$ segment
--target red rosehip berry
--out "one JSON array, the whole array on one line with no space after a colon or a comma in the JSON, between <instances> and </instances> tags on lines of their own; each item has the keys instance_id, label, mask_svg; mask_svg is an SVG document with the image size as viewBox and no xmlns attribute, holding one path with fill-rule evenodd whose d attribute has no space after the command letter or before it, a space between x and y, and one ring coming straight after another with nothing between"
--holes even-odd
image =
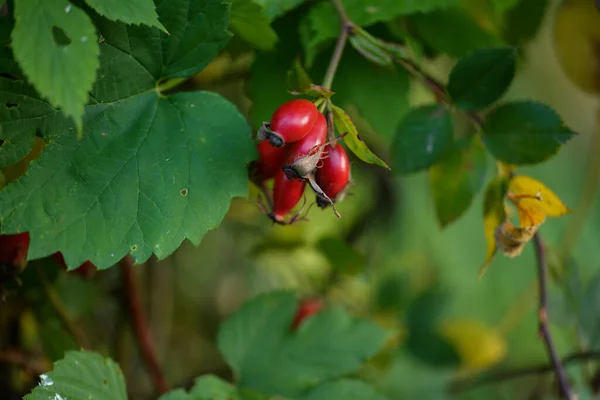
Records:
<instances>
[{"instance_id":1,"label":"red rosehip berry","mask_svg":"<svg viewBox=\"0 0 600 400\"><path fill-rule=\"evenodd\" d=\"M263 140L258 144L259 160L257 164L257 172L261 181L272 179L281 168L285 160L286 154L286 148L282 147L273 147L268 140Z\"/></svg>"},{"instance_id":2,"label":"red rosehip berry","mask_svg":"<svg viewBox=\"0 0 600 400\"><path fill-rule=\"evenodd\" d=\"M317 170L315 178L317 183L328 197L335 201L336 197L342 193L347 186L350 178L350 163L346 152L342 146L338 144L334 147L327 145L324 151L325 157L321 160L322 164ZM327 206L330 203L318 197L317 198L317 204L322 208Z\"/></svg>"},{"instance_id":3,"label":"red rosehip berry","mask_svg":"<svg viewBox=\"0 0 600 400\"><path fill-rule=\"evenodd\" d=\"M273 206L272 215L275 220L280 222L284 220L285 215L295 207L302 197L306 184L303 180L291 179L288 178L282 169L280 169L275 176L273 191Z\"/></svg>"},{"instance_id":4,"label":"red rosehip berry","mask_svg":"<svg viewBox=\"0 0 600 400\"><path fill-rule=\"evenodd\" d=\"M302 99L294 99L283 104L273 113L269 127L270 131L266 135L271 144L275 147L280 147L287 143L295 142L301 139L309 133L316 121L320 113L314 104L308 100Z\"/></svg>"},{"instance_id":5,"label":"red rosehip berry","mask_svg":"<svg viewBox=\"0 0 600 400\"><path fill-rule=\"evenodd\" d=\"M320 299L316 298L306 299L301 301L295 314L294 319L291 325L291 329L297 329L303 321L312 316L323 309L323 304Z\"/></svg>"},{"instance_id":6,"label":"red rosehip berry","mask_svg":"<svg viewBox=\"0 0 600 400\"><path fill-rule=\"evenodd\" d=\"M23 233L8 235L0 235L0 262L6 263L10 263L14 265L24 265L27 257L27 254L30 241L30 236L28 232Z\"/></svg>"},{"instance_id":7,"label":"red rosehip berry","mask_svg":"<svg viewBox=\"0 0 600 400\"><path fill-rule=\"evenodd\" d=\"M319 113L316 121L310 132L303 138L290 146L287 155L286 163L283 168L289 178L302 178L313 172L318 162L324 146L321 146L325 143L327 136L327 122L323 114Z\"/></svg>"}]
</instances>

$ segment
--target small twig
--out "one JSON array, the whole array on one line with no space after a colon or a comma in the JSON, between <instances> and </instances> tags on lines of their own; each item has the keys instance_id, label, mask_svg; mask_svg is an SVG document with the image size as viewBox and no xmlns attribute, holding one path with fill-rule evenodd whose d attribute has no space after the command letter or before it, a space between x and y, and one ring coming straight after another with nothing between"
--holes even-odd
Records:
<instances>
[{"instance_id":1,"label":"small twig","mask_svg":"<svg viewBox=\"0 0 600 400\"><path fill-rule=\"evenodd\" d=\"M156 392L160 394L167 392L169 388L157 358L153 341L149 330L147 317L143 308L141 296L133 269L133 262L130 256L127 256L119 261L123 282L124 298L125 298L129 308L130 317L140 351Z\"/></svg>"},{"instance_id":2,"label":"small twig","mask_svg":"<svg viewBox=\"0 0 600 400\"><path fill-rule=\"evenodd\" d=\"M87 349L92 349L85 334L72 319L67 310L60 297L52 285L48 282L44 273L39 264L37 264L36 267L37 273L43 288L44 292L50 303L63 325L72 336L80 348Z\"/></svg>"},{"instance_id":3,"label":"small twig","mask_svg":"<svg viewBox=\"0 0 600 400\"><path fill-rule=\"evenodd\" d=\"M456 393L470 390L483 385L498 383L513 379L525 377L531 375L537 375L555 371L554 364L540 364L542 365L533 366L520 369L510 370L484 376L480 378L460 380L455 381L451 385L450 391ZM596 359L600 359L600 351L592 351L590 352L580 352L571 354L565 357L560 361L562 365L566 365L574 363Z\"/></svg>"},{"instance_id":4,"label":"small twig","mask_svg":"<svg viewBox=\"0 0 600 400\"><path fill-rule=\"evenodd\" d=\"M340 33L326 73L323 82L322 86L327 89L331 89L332 83L344 50L348 37L349 30L352 28L352 24L340 0L331 0L331 2L335 8L340 22Z\"/></svg>"},{"instance_id":5,"label":"small twig","mask_svg":"<svg viewBox=\"0 0 600 400\"><path fill-rule=\"evenodd\" d=\"M534 236L534 243L536 255L539 290L539 305L538 313L540 334L545 344L547 352L554 370L556 374L560 388L562 396L566 399L570 400L575 399L566 376L564 368L554 345L550 331L548 321L547 305L548 301L547 286L547 266L545 250L540 234L536 233Z\"/></svg>"}]
</instances>

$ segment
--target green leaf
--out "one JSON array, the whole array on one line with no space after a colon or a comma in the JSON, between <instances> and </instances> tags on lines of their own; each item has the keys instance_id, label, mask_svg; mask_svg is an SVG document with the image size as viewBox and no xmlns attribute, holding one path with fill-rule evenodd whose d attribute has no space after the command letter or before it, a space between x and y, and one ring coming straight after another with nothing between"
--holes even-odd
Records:
<instances>
[{"instance_id":1,"label":"green leaf","mask_svg":"<svg viewBox=\"0 0 600 400\"><path fill-rule=\"evenodd\" d=\"M268 51L273 49L278 39L275 31L270 26L270 22L268 17L262 13L262 7L254 1L248 0L233 0L231 7L230 26L234 34L238 35L247 42L260 50Z\"/></svg>"},{"instance_id":2,"label":"green leaf","mask_svg":"<svg viewBox=\"0 0 600 400\"><path fill-rule=\"evenodd\" d=\"M263 14L269 18L269 21L279 17L301 5L306 0L254 0L263 7Z\"/></svg>"},{"instance_id":3,"label":"green leaf","mask_svg":"<svg viewBox=\"0 0 600 400\"><path fill-rule=\"evenodd\" d=\"M392 165L395 171L402 174L407 174L426 169L435 163L445 151L452 147L453 135L453 125L451 116L443 107L435 105L429 105L414 108L404 117L399 126L391 148Z\"/></svg>"},{"instance_id":4,"label":"green leaf","mask_svg":"<svg viewBox=\"0 0 600 400\"><path fill-rule=\"evenodd\" d=\"M85 351L68 351L62 360L55 362L53 371L40 376L40 383L31 393L25 396L25 400L72 399L101 400L127 400L127 394L123 375L117 364L111 360L96 353Z\"/></svg>"},{"instance_id":5,"label":"green leaf","mask_svg":"<svg viewBox=\"0 0 600 400\"><path fill-rule=\"evenodd\" d=\"M362 271L365 266L365 260L364 255L360 253L349 245L344 241L335 237L325 237L318 242L317 246L320 251L327 259L335 270L345 274L355 274Z\"/></svg>"},{"instance_id":6,"label":"green leaf","mask_svg":"<svg viewBox=\"0 0 600 400\"><path fill-rule=\"evenodd\" d=\"M287 74L287 82L290 93L297 95L303 94L304 95L318 97L318 96L331 97L334 93L330 90L318 85L314 85L311 79L303 68L299 60L296 58Z\"/></svg>"},{"instance_id":7,"label":"green leaf","mask_svg":"<svg viewBox=\"0 0 600 400\"><path fill-rule=\"evenodd\" d=\"M534 38L538 31L542 23L545 12L549 3L548 0L522 0L517 3L516 7L512 8L505 16L502 31L506 41L516 46L521 46Z\"/></svg>"},{"instance_id":8,"label":"green leaf","mask_svg":"<svg viewBox=\"0 0 600 400\"><path fill-rule=\"evenodd\" d=\"M367 27L382 21L391 21L399 15L406 15L421 12L427 12L448 7L457 4L460 0L406 0L402 1L392 0L381 0L369 1L367 5L363 0L342 0L343 5L350 19L358 26ZM328 2L321 2L312 7L301 24L302 40L303 47L306 54L306 65L311 66L317 55L339 35L340 29L339 19L333 6Z\"/></svg>"},{"instance_id":9,"label":"green leaf","mask_svg":"<svg viewBox=\"0 0 600 400\"><path fill-rule=\"evenodd\" d=\"M389 167L385 162L380 159L373 153L371 151L360 137L356 128L352 121L346 112L339 107L332 105L332 110L334 114L334 123L338 131L342 134L347 133L343 140L350 150L360 159L365 162L382 166L389 169Z\"/></svg>"},{"instance_id":10,"label":"green leaf","mask_svg":"<svg viewBox=\"0 0 600 400\"><path fill-rule=\"evenodd\" d=\"M293 319L297 304L293 291L278 291L261 295L245 304L221 326L218 338L219 349L236 374L239 386L256 390L266 394L295 397L304 395L307 391L328 380L334 379L357 371L365 361L380 349L387 338L387 333L369 321L355 318L338 308L327 309L306 320L297 331L290 332L289 327Z\"/></svg>"},{"instance_id":11,"label":"green leaf","mask_svg":"<svg viewBox=\"0 0 600 400\"><path fill-rule=\"evenodd\" d=\"M128 24L144 24L150 26L157 27L166 33L166 30L159 20L155 8L153 0L129 0L125 1L117 0L85 0L88 5L101 15L111 20L118 21Z\"/></svg>"},{"instance_id":12,"label":"green leaf","mask_svg":"<svg viewBox=\"0 0 600 400\"><path fill-rule=\"evenodd\" d=\"M589 284L583 296L578 314L578 316L580 331L585 347L592 349L600 349L600 274L596 274Z\"/></svg>"},{"instance_id":13,"label":"green leaf","mask_svg":"<svg viewBox=\"0 0 600 400\"><path fill-rule=\"evenodd\" d=\"M561 120L559 115L550 107L541 103L530 101L515 101L500 106L491 112L486 119L483 128L483 141L490 152L495 158L510 164L533 164L542 162L556 154L561 145L565 144L574 134Z\"/></svg>"},{"instance_id":14,"label":"green leaf","mask_svg":"<svg viewBox=\"0 0 600 400\"><path fill-rule=\"evenodd\" d=\"M444 53L452 57L461 57L478 48L503 46L502 40L490 32L484 29L464 10L460 8L452 8L442 11L438 11L425 14L416 14L409 17L410 24L417 36L421 38L428 46L439 52Z\"/></svg>"},{"instance_id":15,"label":"green leaf","mask_svg":"<svg viewBox=\"0 0 600 400\"><path fill-rule=\"evenodd\" d=\"M486 107L500 98L506 91L514 78L516 70L516 48L489 48L487 49L480 49L460 59L451 71L447 88L448 93L459 109L467 110L478 110Z\"/></svg>"},{"instance_id":16,"label":"green leaf","mask_svg":"<svg viewBox=\"0 0 600 400\"><path fill-rule=\"evenodd\" d=\"M493 5L496 12L498 13L502 13L510 10L517 6L522 0L492 0Z\"/></svg>"},{"instance_id":17,"label":"green leaf","mask_svg":"<svg viewBox=\"0 0 600 400\"><path fill-rule=\"evenodd\" d=\"M364 57L373 63L379 66L390 68L391 66L393 69L393 61L391 57L388 52L384 50L380 47L375 45L372 41L368 40L365 36L359 35L351 35L349 41L353 48Z\"/></svg>"},{"instance_id":18,"label":"green leaf","mask_svg":"<svg viewBox=\"0 0 600 400\"><path fill-rule=\"evenodd\" d=\"M23 104L21 113L0 113L0 129L41 129L50 141L38 161L31 163L27 174L0 192L0 215L3 233L29 231L32 238L28 254L29 259L41 258L61 250L69 267L76 267L89 258L98 268L107 268L130 252L138 263L147 260L153 252L160 258L168 257L186 238L196 245L208 230L216 228L224 217L232 197L248 195L247 164L256 155L249 127L234 105L212 92L181 92L167 97L156 92L157 82L165 76L192 73L207 64L225 42L219 39L226 35L227 7L216 1L191 1L187 8L197 16L189 21L162 18L171 37L149 27L133 27L103 20L98 24L105 39L102 45L99 79L91 95L93 101L86 109L84 135L77 141L61 114L35 95L33 89L24 84L0 78L0 105L6 101ZM158 8L160 13L173 11L170 1ZM181 49L189 49L189 55L183 54ZM199 34L209 42L198 40Z\"/></svg>"},{"instance_id":19,"label":"green leaf","mask_svg":"<svg viewBox=\"0 0 600 400\"><path fill-rule=\"evenodd\" d=\"M461 143L442 157L439 161L430 168L430 182L438 220L442 228L457 219L465 213L471 204L473 199L483 186L486 174L486 153L483 145L478 137L473 137Z\"/></svg>"},{"instance_id":20,"label":"green leaf","mask_svg":"<svg viewBox=\"0 0 600 400\"><path fill-rule=\"evenodd\" d=\"M333 399L356 400L384 400L387 398L380 394L372 387L361 381L349 379L341 379L339 380L325 383L318 386L307 394L299 398L298 400L329 400Z\"/></svg>"},{"instance_id":21,"label":"green leaf","mask_svg":"<svg viewBox=\"0 0 600 400\"><path fill-rule=\"evenodd\" d=\"M196 378L194 385L188 393L182 389L177 389L163 395L158 400L240 400L242 399L238 393L236 387L214 375L203 375L203 376Z\"/></svg>"},{"instance_id":22,"label":"green leaf","mask_svg":"<svg viewBox=\"0 0 600 400\"><path fill-rule=\"evenodd\" d=\"M394 271L384 275L377 284L375 292L375 304L379 310L390 311L390 310L397 311L401 310L405 307L409 300L410 292L410 283L406 273L402 272Z\"/></svg>"},{"instance_id":23,"label":"green leaf","mask_svg":"<svg viewBox=\"0 0 600 400\"><path fill-rule=\"evenodd\" d=\"M81 10L65 0L21 0L16 2L15 13L16 22L12 35L12 47L15 57L29 81L33 84L43 97L47 98L55 108L59 108L68 116L72 117L79 131L81 129L84 107L88 100L88 94L96 78L96 71L99 65L99 54L98 39L95 28L88 16Z\"/></svg>"},{"instance_id":24,"label":"green leaf","mask_svg":"<svg viewBox=\"0 0 600 400\"><path fill-rule=\"evenodd\" d=\"M15 130L7 131L0 130L0 140L2 141L0 145L0 169L15 163L22 159L30 152L35 140L34 131L19 131ZM0 106L0 113L2 113L2 108L6 108ZM13 105L13 107L18 107Z\"/></svg>"}]
</instances>

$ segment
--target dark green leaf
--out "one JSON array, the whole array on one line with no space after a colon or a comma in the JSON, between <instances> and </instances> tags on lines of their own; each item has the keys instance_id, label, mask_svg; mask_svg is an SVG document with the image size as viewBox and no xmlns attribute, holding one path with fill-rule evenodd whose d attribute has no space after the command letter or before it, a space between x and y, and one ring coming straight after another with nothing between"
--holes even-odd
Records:
<instances>
[{"instance_id":1,"label":"dark green leaf","mask_svg":"<svg viewBox=\"0 0 600 400\"><path fill-rule=\"evenodd\" d=\"M391 148L392 165L395 171L402 174L407 174L426 169L438 161L441 155L452 146L453 138L453 125L451 116L442 106L430 105L412 109L404 118L399 126Z\"/></svg>"},{"instance_id":2,"label":"dark green leaf","mask_svg":"<svg viewBox=\"0 0 600 400\"><path fill-rule=\"evenodd\" d=\"M254 1L250 0L233 0L231 8L230 26L234 34L239 36L246 41L258 49L267 51L273 49L278 39L276 33L270 26L270 22L268 17L262 13L262 7Z\"/></svg>"},{"instance_id":3,"label":"dark green leaf","mask_svg":"<svg viewBox=\"0 0 600 400\"><path fill-rule=\"evenodd\" d=\"M286 291L264 294L246 303L221 326L218 341L221 352L236 374L239 386L257 390L263 393L291 397L300 396L323 382L356 372L366 360L381 348L387 337L386 332L369 321L355 318L338 308L327 309L306 320L297 331L290 333L290 327L297 305L294 293Z\"/></svg>"},{"instance_id":4,"label":"dark green leaf","mask_svg":"<svg viewBox=\"0 0 600 400\"><path fill-rule=\"evenodd\" d=\"M460 59L451 72L447 88L449 95L459 108L466 110L476 110L484 108L500 98L506 91L513 80L516 70L516 48L489 48L487 49L480 49Z\"/></svg>"},{"instance_id":5,"label":"dark green leaf","mask_svg":"<svg viewBox=\"0 0 600 400\"><path fill-rule=\"evenodd\" d=\"M361 381L348 379L341 379L341 380L325 383L318 386L307 394L299 398L298 400L331 400L335 399L352 400L385 400L386 398L380 394L372 387Z\"/></svg>"},{"instance_id":6,"label":"dark green leaf","mask_svg":"<svg viewBox=\"0 0 600 400\"><path fill-rule=\"evenodd\" d=\"M510 164L535 164L546 160L556 154L561 145L565 144L574 134L569 128L565 126L560 117L553 109L544 104L531 101L516 101L499 106L489 114L483 127L483 139L486 146L492 155L498 159Z\"/></svg>"},{"instance_id":7,"label":"dark green leaf","mask_svg":"<svg viewBox=\"0 0 600 400\"><path fill-rule=\"evenodd\" d=\"M343 240L333 237L325 237L319 241L317 246L330 263L333 268L343 274L355 274L362 271L365 266L365 262L364 255L360 253L350 246Z\"/></svg>"},{"instance_id":8,"label":"dark green leaf","mask_svg":"<svg viewBox=\"0 0 600 400\"><path fill-rule=\"evenodd\" d=\"M267 16L271 20L279 17L301 5L305 0L254 0L263 7L263 14Z\"/></svg>"},{"instance_id":9,"label":"dark green leaf","mask_svg":"<svg viewBox=\"0 0 600 400\"><path fill-rule=\"evenodd\" d=\"M415 14L409 18L410 23L416 33L429 47L438 52L444 53L452 57L461 57L478 48L503 46L503 42L497 37L488 31L483 29L474 19L474 18L461 8L452 8L447 10L434 12L426 14Z\"/></svg>"},{"instance_id":10,"label":"dark green leaf","mask_svg":"<svg viewBox=\"0 0 600 400\"><path fill-rule=\"evenodd\" d=\"M359 35L352 35L349 40L354 49L364 57L375 64L379 66L386 67L393 67L393 61L391 57L388 52L377 46L372 42L367 39L363 36Z\"/></svg>"},{"instance_id":11,"label":"dark green leaf","mask_svg":"<svg viewBox=\"0 0 600 400\"><path fill-rule=\"evenodd\" d=\"M189 13L184 19L170 18L175 10L173 1L159 4L158 10L171 37L153 28L129 26L103 20L99 24L103 37L99 78L92 92L92 103L86 108L84 136L77 141L59 112L42 100L26 85L0 78L0 105L6 101L24 105L19 114L0 112L0 129L40 129L51 139L38 162L31 164L28 173L16 184L10 185L0 192L0 212L3 233L29 231L31 235L28 257L33 260L61 250L69 267L76 267L88 259L100 268L107 268L130 252L138 263L147 260L153 252L161 259L172 253L186 238L197 245L206 231L217 227L227 211L231 197L247 195L247 164L256 155L249 128L234 105L214 93L200 92L177 93L169 97L158 94L155 86L161 78L195 73L207 64L226 42L227 8L220 0L184 2Z\"/></svg>"},{"instance_id":12,"label":"dark green leaf","mask_svg":"<svg viewBox=\"0 0 600 400\"><path fill-rule=\"evenodd\" d=\"M443 312L446 308L449 296L447 292L435 286L421 293L412 303L406 314L406 324L410 332L417 333L422 333L436 331Z\"/></svg>"},{"instance_id":13,"label":"dark green leaf","mask_svg":"<svg viewBox=\"0 0 600 400\"><path fill-rule=\"evenodd\" d=\"M72 399L101 400L127 400L127 394L123 375L120 369L112 360L105 358L98 354L86 351L69 351L62 360L55 362L53 371L46 374L41 374L39 385L29 394L25 396L25 400Z\"/></svg>"},{"instance_id":14,"label":"dark green leaf","mask_svg":"<svg viewBox=\"0 0 600 400\"><path fill-rule=\"evenodd\" d=\"M343 140L348 147L357 157L363 161L389 168L387 164L376 156L368 147L360 137L356 128L352 121L345 111L332 104L332 108L334 116L334 121L336 128L340 134L347 133Z\"/></svg>"},{"instance_id":15,"label":"dark green leaf","mask_svg":"<svg viewBox=\"0 0 600 400\"><path fill-rule=\"evenodd\" d=\"M492 0L492 2L494 6L496 12L501 13L505 12L512 9L519 4L522 0Z\"/></svg>"},{"instance_id":16,"label":"dark green leaf","mask_svg":"<svg viewBox=\"0 0 600 400\"><path fill-rule=\"evenodd\" d=\"M144 24L150 26L156 27L164 31L166 30L159 21L153 0L129 0L125 1L119 0L85 0L88 5L101 15L109 19L123 22L127 24Z\"/></svg>"},{"instance_id":17,"label":"dark green leaf","mask_svg":"<svg viewBox=\"0 0 600 400\"><path fill-rule=\"evenodd\" d=\"M194 386L187 392L182 389L177 389L161 396L158 400L242 400L242 398L237 391L236 387L214 375L203 375L195 380Z\"/></svg>"},{"instance_id":18,"label":"dark green leaf","mask_svg":"<svg viewBox=\"0 0 600 400\"><path fill-rule=\"evenodd\" d=\"M460 362L460 357L457 351L449 341L437 333L432 331L415 333L409 333L406 343L407 352L421 361L438 368L447 367L452 367L457 366Z\"/></svg>"},{"instance_id":19,"label":"dark green leaf","mask_svg":"<svg viewBox=\"0 0 600 400\"><path fill-rule=\"evenodd\" d=\"M430 169L430 182L438 220L441 226L444 227L464 214L471 204L473 199L483 186L486 174L486 153L483 145L478 137L472 137L457 146L445 155L435 164Z\"/></svg>"},{"instance_id":20,"label":"dark green leaf","mask_svg":"<svg viewBox=\"0 0 600 400\"><path fill-rule=\"evenodd\" d=\"M0 130L0 169L15 163L22 159L30 152L35 140L34 131ZM10 111L6 105L0 107L0 116L3 111L2 109L7 108L9 113ZM19 105L7 103L12 106L9 108L15 108Z\"/></svg>"},{"instance_id":21,"label":"dark green leaf","mask_svg":"<svg viewBox=\"0 0 600 400\"><path fill-rule=\"evenodd\" d=\"M515 7L510 10L505 17L505 21L503 25L503 35L510 44L517 46L521 46L527 42L534 38L540 27L546 10L548 5L548 0L520 0Z\"/></svg>"},{"instance_id":22,"label":"dark green leaf","mask_svg":"<svg viewBox=\"0 0 600 400\"><path fill-rule=\"evenodd\" d=\"M381 310L402 310L407 304L409 299L410 283L406 274L401 272L393 272L388 275L383 277L376 287L376 305Z\"/></svg>"},{"instance_id":23,"label":"dark green leaf","mask_svg":"<svg viewBox=\"0 0 600 400\"><path fill-rule=\"evenodd\" d=\"M81 10L65 0L47 0L42 2L35 0L21 0L16 2L15 13L16 22L12 35L12 47L15 58L30 82L34 85L43 97L48 98L53 106L60 109L68 116L72 117L77 127L81 129L85 105L88 100L88 94L96 78L96 74L99 64L99 56L98 38L94 26L88 16Z\"/></svg>"},{"instance_id":24,"label":"dark green leaf","mask_svg":"<svg viewBox=\"0 0 600 400\"><path fill-rule=\"evenodd\" d=\"M589 348L598 349L600 348L600 274L596 274L589 284L585 292L581 301L581 306L578 315L580 331L585 347Z\"/></svg>"}]
</instances>

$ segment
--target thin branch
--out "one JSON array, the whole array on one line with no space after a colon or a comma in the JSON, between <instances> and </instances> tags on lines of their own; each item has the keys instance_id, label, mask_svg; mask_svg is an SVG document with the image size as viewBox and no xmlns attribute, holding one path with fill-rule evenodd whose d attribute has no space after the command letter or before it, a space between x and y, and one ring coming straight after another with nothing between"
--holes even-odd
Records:
<instances>
[{"instance_id":1,"label":"thin branch","mask_svg":"<svg viewBox=\"0 0 600 400\"><path fill-rule=\"evenodd\" d=\"M566 376L565 370L554 345L550 331L548 321L548 317L547 306L548 302L547 285L547 266L545 249L539 232L534 235L534 242L537 264L539 291L539 306L538 313L540 334L545 344L548 355L557 377L562 396L566 399L570 400L575 399Z\"/></svg>"},{"instance_id":2,"label":"thin branch","mask_svg":"<svg viewBox=\"0 0 600 400\"><path fill-rule=\"evenodd\" d=\"M322 86L327 89L331 89L332 83L343 53L348 37L349 30L352 29L352 24L340 0L331 0L331 2L335 8L340 21L340 33L326 73L323 82Z\"/></svg>"},{"instance_id":3,"label":"thin branch","mask_svg":"<svg viewBox=\"0 0 600 400\"><path fill-rule=\"evenodd\" d=\"M472 378L454 381L451 385L450 391L456 393L466 391L489 384L500 383L508 380L520 378L532 375L537 375L555 371L554 364L541 364L534 366L491 374L478 378ZM592 351L588 352L580 352L571 354L565 357L560 361L562 365L566 365L596 359L600 359L600 351Z\"/></svg>"},{"instance_id":4,"label":"thin branch","mask_svg":"<svg viewBox=\"0 0 600 400\"><path fill-rule=\"evenodd\" d=\"M127 256L119 261L123 282L124 298L125 298L129 308L130 317L140 351L156 392L160 394L167 392L169 388L157 358L153 341L148 326L148 321L143 306L141 296L133 268L133 262L130 256Z\"/></svg>"},{"instance_id":5,"label":"thin branch","mask_svg":"<svg viewBox=\"0 0 600 400\"><path fill-rule=\"evenodd\" d=\"M45 294L64 327L70 333L77 343L80 348L87 349L92 349L85 334L72 319L67 310L60 297L54 288L47 279L39 263L36 265L37 273L43 288Z\"/></svg>"}]
</instances>

